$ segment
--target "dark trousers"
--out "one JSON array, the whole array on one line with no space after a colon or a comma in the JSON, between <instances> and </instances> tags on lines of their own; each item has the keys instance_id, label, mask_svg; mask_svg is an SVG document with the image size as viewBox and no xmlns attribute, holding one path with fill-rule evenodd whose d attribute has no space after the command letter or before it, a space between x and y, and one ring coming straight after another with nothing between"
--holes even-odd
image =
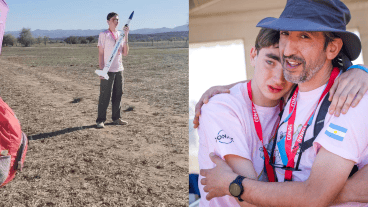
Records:
<instances>
[{"instance_id":1,"label":"dark trousers","mask_svg":"<svg viewBox=\"0 0 368 207\"><path fill-rule=\"evenodd\" d=\"M114 121L120 118L121 118L121 99L123 92L123 83L124 85L123 71L119 71L121 72L108 72L109 80L101 79L100 86L100 92L98 108L98 117L96 121L97 123L106 121L106 114L109 103L111 97L112 107L112 120Z\"/></svg>"}]
</instances>

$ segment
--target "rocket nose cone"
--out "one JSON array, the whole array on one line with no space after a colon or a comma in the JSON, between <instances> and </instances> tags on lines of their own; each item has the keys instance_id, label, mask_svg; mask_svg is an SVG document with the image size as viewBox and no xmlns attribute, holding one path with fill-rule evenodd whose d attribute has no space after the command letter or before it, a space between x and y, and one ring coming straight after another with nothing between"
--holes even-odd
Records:
<instances>
[{"instance_id":1,"label":"rocket nose cone","mask_svg":"<svg viewBox=\"0 0 368 207\"><path fill-rule=\"evenodd\" d=\"M129 19L132 19L134 14L134 11L133 11L130 16Z\"/></svg>"}]
</instances>

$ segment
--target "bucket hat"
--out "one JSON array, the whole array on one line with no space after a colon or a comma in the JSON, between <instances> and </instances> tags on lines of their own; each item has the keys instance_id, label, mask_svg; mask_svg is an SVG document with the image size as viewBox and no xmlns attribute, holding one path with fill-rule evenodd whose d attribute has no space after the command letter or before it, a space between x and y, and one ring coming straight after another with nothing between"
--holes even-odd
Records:
<instances>
[{"instance_id":1,"label":"bucket hat","mask_svg":"<svg viewBox=\"0 0 368 207\"><path fill-rule=\"evenodd\" d=\"M344 53L350 60L354 60L359 56L361 49L361 43L359 37L353 33L346 30L346 26L349 22L351 18L351 15L349 10L344 3L338 0L288 0L284 9L279 18L268 17L260 21L256 26L266 28L283 31L299 31L332 32L343 40L343 45L342 49Z\"/></svg>"}]
</instances>

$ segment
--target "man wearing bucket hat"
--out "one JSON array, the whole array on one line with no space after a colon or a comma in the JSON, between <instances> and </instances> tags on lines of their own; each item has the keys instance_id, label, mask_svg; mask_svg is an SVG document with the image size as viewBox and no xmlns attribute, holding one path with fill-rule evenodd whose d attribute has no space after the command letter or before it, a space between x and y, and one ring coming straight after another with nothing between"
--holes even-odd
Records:
<instances>
[{"instance_id":1,"label":"man wearing bucket hat","mask_svg":"<svg viewBox=\"0 0 368 207\"><path fill-rule=\"evenodd\" d=\"M315 122L314 115L317 116L321 103L334 80L339 74L339 70L335 66L338 59L342 59L343 63L346 58L353 60L357 58L361 49L360 39L354 34L346 31L346 25L350 20L350 13L348 9L342 2L329 0L320 1L304 0L289 0L280 18L265 18L257 26L281 31L279 45L285 78L289 81L297 83L298 87L285 107L277 133L270 160L275 169L277 179L279 183L266 183L252 180L239 176L232 171L223 160L213 155L211 159L216 165L215 169L201 170L201 175L206 177L200 181L205 186L204 191L208 192L206 199L228 195L233 196L248 203L265 206L324 206L329 205L343 188L355 163L361 168L368 163L368 140L366 136L368 132L368 123L364 120L368 119L368 112L365 106L368 102L368 96L364 95L359 105L340 117L335 117L328 114L325 117L323 128L314 140L313 133ZM314 146L307 148L303 147L308 140L312 140ZM362 197L355 200L340 200L344 202L349 201L364 202L366 198ZM298 182L284 182L286 181L300 181Z\"/></svg>"}]
</instances>

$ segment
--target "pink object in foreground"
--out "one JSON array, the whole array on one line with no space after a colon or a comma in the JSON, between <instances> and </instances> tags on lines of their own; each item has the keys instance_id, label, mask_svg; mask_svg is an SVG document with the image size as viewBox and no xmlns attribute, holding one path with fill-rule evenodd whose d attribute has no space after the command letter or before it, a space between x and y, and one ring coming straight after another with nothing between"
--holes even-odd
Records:
<instances>
[{"instance_id":1,"label":"pink object in foreground","mask_svg":"<svg viewBox=\"0 0 368 207\"><path fill-rule=\"evenodd\" d=\"M5 0L0 0L0 55L1 53L2 44L5 28L5 26L7 14L9 9L7 3L6 4Z\"/></svg>"}]
</instances>

